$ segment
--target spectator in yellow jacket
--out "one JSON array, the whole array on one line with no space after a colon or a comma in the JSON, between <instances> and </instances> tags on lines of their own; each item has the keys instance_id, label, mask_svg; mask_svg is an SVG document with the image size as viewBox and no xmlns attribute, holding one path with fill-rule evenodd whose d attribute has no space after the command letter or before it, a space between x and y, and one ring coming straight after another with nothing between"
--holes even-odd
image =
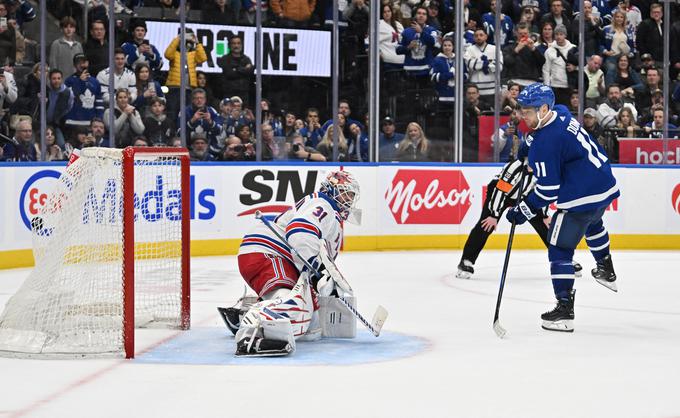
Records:
<instances>
[{"instance_id":1,"label":"spectator in yellow jacket","mask_svg":"<svg viewBox=\"0 0 680 418\"><path fill-rule=\"evenodd\" d=\"M167 100L167 112L168 116L174 119L178 116L180 100L181 54L180 46L181 36L177 35L165 50L165 58L169 60L170 67L167 78L165 83L169 90L166 96ZM203 45L199 43L192 29L187 28L184 37L186 44L186 63L188 70L188 84L185 88L184 94L187 98L186 103L191 103L190 93L193 88L197 87L197 79L196 68L207 61L207 56Z\"/></svg>"}]
</instances>

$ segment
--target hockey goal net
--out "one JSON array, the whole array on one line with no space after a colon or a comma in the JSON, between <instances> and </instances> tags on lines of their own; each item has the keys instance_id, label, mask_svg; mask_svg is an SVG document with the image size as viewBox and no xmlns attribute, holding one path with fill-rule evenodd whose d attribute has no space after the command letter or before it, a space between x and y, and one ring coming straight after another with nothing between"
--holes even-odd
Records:
<instances>
[{"instance_id":1,"label":"hockey goal net","mask_svg":"<svg viewBox=\"0 0 680 418\"><path fill-rule=\"evenodd\" d=\"M134 327L160 326L188 329L190 324L189 289L189 257L190 185L188 152L182 148L130 148L123 149L84 148L79 157L70 163L58 181L55 189L32 222L35 267L16 294L9 299L0 318L0 355L23 357L98 357L117 356L134 357Z\"/></svg>"}]
</instances>

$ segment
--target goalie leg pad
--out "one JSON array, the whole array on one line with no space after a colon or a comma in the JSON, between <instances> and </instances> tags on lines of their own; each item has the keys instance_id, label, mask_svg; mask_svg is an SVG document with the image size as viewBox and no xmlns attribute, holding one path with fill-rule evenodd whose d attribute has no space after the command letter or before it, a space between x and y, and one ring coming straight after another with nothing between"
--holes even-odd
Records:
<instances>
[{"instance_id":1,"label":"goalie leg pad","mask_svg":"<svg viewBox=\"0 0 680 418\"><path fill-rule=\"evenodd\" d=\"M355 338L357 329L357 321L355 316L335 297L320 297L320 307L319 314L321 321L322 336L330 338ZM344 299L353 306L356 306L356 297L347 297Z\"/></svg>"}]
</instances>

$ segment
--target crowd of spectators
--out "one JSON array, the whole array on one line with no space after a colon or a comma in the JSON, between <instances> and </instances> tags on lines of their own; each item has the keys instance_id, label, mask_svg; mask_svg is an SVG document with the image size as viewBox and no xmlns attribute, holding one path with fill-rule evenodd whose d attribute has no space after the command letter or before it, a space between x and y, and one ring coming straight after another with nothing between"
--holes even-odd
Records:
<instances>
[{"instance_id":1,"label":"crowd of spectators","mask_svg":"<svg viewBox=\"0 0 680 418\"><path fill-rule=\"evenodd\" d=\"M52 17L59 19L61 36L49 40L46 78L47 160L67 160L74 149L90 146L178 146L183 128L193 160L254 160L257 154L255 134L258 123L262 133L262 159L369 161L369 143L374 139L381 161L446 161L451 159L455 94L454 0L381 0L378 38L381 70L381 113L374 120L380 124L380 138L371 138L366 108L367 56L370 2L366 0L339 1L341 40L341 96L353 99L341 101L338 109L330 109L328 101L314 101L304 94L298 94L290 77L272 77L268 85L291 91L254 102L254 60L244 53L243 39L236 35L229 38L229 52L216 61L221 73L208 75L198 68L210 58L191 28L160 45L150 44L145 20L135 15L151 7L177 17L178 0L116 0L114 12L118 15L113 63L109 63L108 1L88 0L88 30L79 28L83 0L57 0L50 2ZM504 122L491 140L501 161L511 157L526 134L519 123L516 98L523 87L540 80L554 89L557 101L576 113L581 101L585 109L583 123L588 131L614 153L618 136L659 138L665 126L676 137L680 105L680 44L671 41L669 100L663 98L663 6L644 0L584 0L585 45L579 45L579 3L565 0L464 0L464 161L478 161L480 117L494 111L497 93ZM40 102L40 66L26 59L26 47L35 42L25 36L21 26L37 18L35 7L28 0L0 0L0 132L9 137L0 148L0 161L29 161L43 158L37 137ZM262 10L265 24L291 28L328 29L333 13L333 2L310 0L187 0L188 11L198 13L201 23L253 25L256 7ZM188 89L181 89L181 43L185 45ZM680 19L674 18L680 7L671 7L671 40L680 36ZM500 44L496 45L496 8L501 7ZM578 66L579 47L584 49L588 64L583 69ZM14 77L16 67L32 65L24 77ZM255 120L256 105L262 110L263 120ZM109 91L110 70L113 74L114 91ZM185 95L187 107L180 109L181 95ZM668 120L664 120L664 103L668 103ZM586 87L579 95L579 77ZM182 112L187 126L179 126ZM337 113L337 126L333 125L333 112ZM332 143L337 129L338 147ZM502 87L494 82L499 73ZM115 135L109 135L112 119Z\"/></svg>"}]
</instances>

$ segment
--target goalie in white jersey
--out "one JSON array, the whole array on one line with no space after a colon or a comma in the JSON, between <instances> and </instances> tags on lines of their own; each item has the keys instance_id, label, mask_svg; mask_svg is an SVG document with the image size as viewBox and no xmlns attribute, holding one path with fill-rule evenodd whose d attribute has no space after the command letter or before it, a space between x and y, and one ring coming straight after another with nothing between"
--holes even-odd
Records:
<instances>
[{"instance_id":1,"label":"goalie in white jersey","mask_svg":"<svg viewBox=\"0 0 680 418\"><path fill-rule=\"evenodd\" d=\"M351 289L341 276L333 274L335 267L333 262L337 256L343 240L342 222L360 214L355 205L359 198L359 185L352 175L344 171L332 171L321 184L319 191L303 198L292 208L277 216L271 224L285 237L287 242L283 242L262 221L243 238L238 255L239 270L245 281L257 294L260 300L250 308L240 321L235 317L229 318L221 311L227 325L236 335L237 355L253 356L284 355L294 351L296 338L304 336L308 339L320 338L320 327L314 323L319 318L313 314L318 309L317 290L326 297L335 291L342 296L351 296ZM315 277L294 252L322 272L323 278Z\"/></svg>"}]
</instances>

